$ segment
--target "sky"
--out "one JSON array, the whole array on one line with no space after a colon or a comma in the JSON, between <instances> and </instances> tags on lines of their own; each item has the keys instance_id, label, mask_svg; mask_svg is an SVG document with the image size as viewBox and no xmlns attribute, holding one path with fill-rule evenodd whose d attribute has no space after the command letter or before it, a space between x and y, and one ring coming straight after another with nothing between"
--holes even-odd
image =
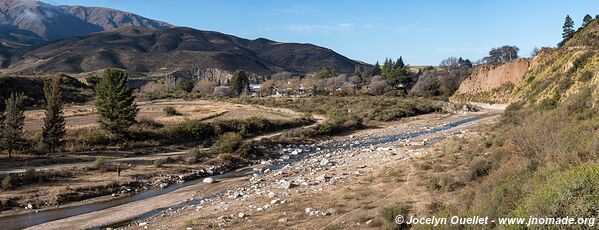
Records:
<instances>
[{"instance_id":1,"label":"sky","mask_svg":"<svg viewBox=\"0 0 599 230\"><path fill-rule=\"evenodd\" d=\"M404 61L411 65L436 65L442 60L451 56L468 58L475 61L485 56L491 48L506 45L514 45L520 48L520 56L529 56L535 47L553 47L560 41L564 18L568 13L574 19L576 28L580 26L584 15L589 14L594 16L599 13L599 0L503 0L499 1L471 0L434 1L430 0L407 1L403 0L376 1L338 0L305 0L301 1L281 0L81 0L44 0L48 3L58 5L75 5L109 7L138 14L153 19L164 21L176 25L221 32L249 39L254 39L262 37L281 42L309 43L329 48L349 58L370 63L381 62L386 58L396 58L403 56Z\"/></svg>"}]
</instances>

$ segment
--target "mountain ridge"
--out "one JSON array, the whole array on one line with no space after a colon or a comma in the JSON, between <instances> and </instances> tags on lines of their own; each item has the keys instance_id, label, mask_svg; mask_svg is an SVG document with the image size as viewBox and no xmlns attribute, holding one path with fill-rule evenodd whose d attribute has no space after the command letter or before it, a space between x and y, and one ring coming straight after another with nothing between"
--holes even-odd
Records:
<instances>
[{"instance_id":1,"label":"mountain ridge","mask_svg":"<svg viewBox=\"0 0 599 230\"><path fill-rule=\"evenodd\" d=\"M305 43L282 43L262 38L251 40L213 31L204 31L186 27L179 27L163 30L156 30L143 27L123 27L111 31L94 33L88 35L63 39L38 46L26 48L14 53L3 65L7 67L3 72L17 74L31 74L60 72L67 73L79 73L90 72L113 67L120 68L133 72L145 74L151 74L166 69L173 71L186 70L190 71L216 68L231 72L240 69L259 74L267 74L283 71L303 74L317 71L325 67L332 68L341 73L352 73L357 65L365 69L368 65L352 60L327 48Z\"/></svg>"},{"instance_id":2,"label":"mountain ridge","mask_svg":"<svg viewBox=\"0 0 599 230\"><path fill-rule=\"evenodd\" d=\"M0 0L0 41L4 43L19 46L34 45L66 38L85 35L96 32L108 31L114 29L126 26L141 26L154 29L165 29L175 27L167 23L146 18L136 14L108 8L75 6L57 6L39 1L27 0Z\"/></svg>"}]
</instances>

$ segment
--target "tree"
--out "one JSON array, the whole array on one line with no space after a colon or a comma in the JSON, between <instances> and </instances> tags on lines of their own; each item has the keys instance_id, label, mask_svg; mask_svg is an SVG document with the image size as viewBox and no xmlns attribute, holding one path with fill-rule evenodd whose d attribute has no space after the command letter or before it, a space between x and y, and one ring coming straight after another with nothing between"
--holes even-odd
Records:
<instances>
[{"instance_id":1,"label":"tree","mask_svg":"<svg viewBox=\"0 0 599 230\"><path fill-rule=\"evenodd\" d=\"M450 68L455 68L459 67L460 61L460 60L464 61L461 58L459 59L455 57L449 57L445 59L440 62L442 63L438 64L442 67Z\"/></svg>"},{"instance_id":2,"label":"tree","mask_svg":"<svg viewBox=\"0 0 599 230\"><path fill-rule=\"evenodd\" d=\"M25 117L23 111L23 107L24 95L21 93L16 94L11 92L11 96L7 99L5 103L6 107L4 117L1 143L8 152L9 153L8 157L10 158L15 150L22 144L23 138L23 131L24 121Z\"/></svg>"},{"instance_id":3,"label":"tree","mask_svg":"<svg viewBox=\"0 0 599 230\"><path fill-rule=\"evenodd\" d=\"M401 69L405 67L405 64L401 55L400 58L396 61L394 65L394 69Z\"/></svg>"},{"instance_id":4,"label":"tree","mask_svg":"<svg viewBox=\"0 0 599 230\"><path fill-rule=\"evenodd\" d=\"M66 132L65 125L65 120L63 114L63 108L61 88L60 89L61 80L60 76L54 76L50 81L45 83L44 89L44 93L46 100L46 107L44 125L42 132L42 142L49 152L53 153L64 146L63 138Z\"/></svg>"},{"instance_id":5,"label":"tree","mask_svg":"<svg viewBox=\"0 0 599 230\"><path fill-rule=\"evenodd\" d=\"M400 88L406 88L406 86L409 82L410 78L409 71L408 72L409 67L404 64L402 58L398 59L399 64L390 59L386 59L383 65L381 70L381 74L382 78L386 81L388 85L395 89Z\"/></svg>"},{"instance_id":6,"label":"tree","mask_svg":"<svg viewBox=\"0 0 599 230\"><path fill-rule=\"evenodd\" d=\"M491 51L489 51L489 56L483 58L483 62L485 63L498 64L504 63L509 61L517 59L519 56L518 57L519 48L515 46L510 46L506 45L501 47L491 49Z\"/></svg>"},{"instance_id":7,"label":"tree","mask_svg":"<svg viewBox=\"0 0 599 230\"><path fill-rule=\"evenodd\" d=\"M381 75L381 67L378 61L377 61L373 68L371 76L374 76Z\"/></svg>"},{"instance_id":8,"label":"tree","mask_svg":"<svg viewBox=\"0 0 599 230\"><path fill-rule=\"evenodd\" d=\"M458 61L458 65L459 67L463 67L472 68L473 65L472 62L468 59L463 60L461 56Z\"/></svg>"},{"instance_id":9,"label":"tree","mask_svg":"<svg viewBox=\"0 0 599 230\"><path fill-rule=\"evenodd\" d=\"M337 76L337 73L332 69L327 67L320 69L316 76L319 79L323 79L335 77Z\"/></svg>"},{"instance_id":10,"label":"tree","mask_svg":"<svg viewBox=\"0 0 599 230\"><path fill-rule=\"evenodd\" d=\"M593 17L588 14L584 16L583 20L582 27L584 27L591 22L592 22L593 18Z\"/></svg>"},{"instance_id":11,"label":"tree","mask_svg":"<svg viewBox=\"0 0 599 230\"><path fill-rule=\"evenodd\" d=\"M568 15L567 14L563 27L563 31L562 36L564 40L567 40L572 37L572 36L574 32L574 22L570 16Z\"/></svg>"},{"instance_id":12,"label":"tree","mask_svg":"<svg viewBox=\"0 0 599 230\"><path fill-rule=\"evenodd\" d=\"M139 110L134 102L135 98L133 91L127 87L128 75L126 72L118 69L108 69L103 72L101 81L97 84L96 91L97 97L95 102L98 112L98 122L103 130L107 131L114 137L123 137L129 127L135 123L135 119Z\"/></svg>"},{"instance_id":13,"label":"tree","mask_svg":"<svg viewBox=\"0 0 599 230\"><path fill-rule=\"evenodd\" d=\"M238 70L234 72L234 73L229 85L230 86L236 91L238 95L240 95L244 92L248 92L249 83L249 79L245 71L239 70Z\"/></svg>"},{"instance_id":14,"label":"tree","mask_svg":"<svg viewBox=\"0 0 599 230\"><path fill-rule=\"evenodd\" d=\"M186 92L188 93L192 91L194 87L194 83L191 80L187 79L181 79L175 83L175 87L174 87L176 91Z\"/></svg>"},{"instance_id":15,"label":"tree","mask_svg":"<svg viewBox=\"0 0 599 230\"><path fill-rule=\"evenodd\" d=\"M363 83L364 79L362 71L360 67L361 66L356 65L355 68L354 73L352 77L352 82L354 85L355 86L361 85Z\"/></svg>"}]
</instances>

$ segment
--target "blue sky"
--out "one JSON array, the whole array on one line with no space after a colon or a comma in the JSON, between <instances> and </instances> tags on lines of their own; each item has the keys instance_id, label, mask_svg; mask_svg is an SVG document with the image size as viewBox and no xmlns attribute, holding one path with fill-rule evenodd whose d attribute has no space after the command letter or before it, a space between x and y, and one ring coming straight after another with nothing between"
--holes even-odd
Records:
<instances>
[{"instance_id":1,"label":"blue sky","mask_svg":"<svg viewBox=\"0 0 599 230\"><path fill-rule=\"evenodd\" d=\"M387 57L396 58L403 56L405 61L412 65L435 65L448 56L461 56L473 60L477 60L486 55L490 48L505 45L515 45L520 47L520 56L529 56L534 47L553 46L561 39L561 27L566 14L570 14L576 22L576 27L580 26L583 16L588 13L594 16L599 13L599 0L513 0L491 1L471 0L435 1L431 0L409 1L397 1L309 0L301 1L279 0L225 0L219 1L185 0L45 0L52 4L95 6L109 7L131 12L150 18L164 21L180 26L185 26L203 30L212 30L252 39L263 37L276 41L310 43L332 49L350 58L371 63L383 60Z\"/></svg>"}]
</instances>

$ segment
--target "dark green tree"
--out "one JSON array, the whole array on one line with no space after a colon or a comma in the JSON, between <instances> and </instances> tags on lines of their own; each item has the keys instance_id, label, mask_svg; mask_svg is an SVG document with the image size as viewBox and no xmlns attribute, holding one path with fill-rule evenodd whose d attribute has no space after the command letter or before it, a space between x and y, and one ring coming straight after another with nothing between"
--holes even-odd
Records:
<instances>
[{"instance_id":1,"label":"dark green tree","mask_svg":"<svg viewBox=\"0 0 599 230\"><path fill-rule=\"evenodd\" d=\"M377 61L373 68L372 73L371 77L372 76L380 75L381 73L381 67L378 61Z\"/></svg>"},{"instance_id":2,"label":"dark green tree","mask_svg":"<svg viewBox=\"0 0 599 230\"><path fill-rule=\"evenodd\" d=\"M574 32L574 22L570 16L568 15L567 14L563 27L563 31L562 36L564 40L570 39Z\"/></svg>"},{"instance_id":3,"label":"dark green tree","mask_svg":"<svg viewBox=\"0 0 599 230\"><path fill-rule=\"evenodd\" d=\"M248 90L249 84L249 79L245 71L240 70L236 70L238 71L235 71L229 83L229 86L233 87L234 90L240 95Z\"/></svg>"},{"instance_id":4,"label":"dark green tree","mask_svg":"<svg viewBox=\"0 0 599 230\"><path fill-rule=\"evenodd\" d=\"M354 87L355 87L362 84L364 80L362 69L361 70L360 66L356 65L355 68L353 76L353 81Z\"/></svg>"},{"instance_id":5,"label":"dark green tree","mask_svg":"<svg viewBox=\"0 0 599 230\"><path fill-rule=\"evenodd\" d=\"M123 137L126 133L128 128L135 123L135 119L139 110L134 102L135 98L133 91L127 87L128 75L126 72L118 69L108 69L103 72L102 78L96 87L97 98L95 103L98 111L98 122L101 128L106 131L114 137Z\"/></svg>"},{"instance_id":6,"label":"dark green tree","mask_svg":"<svg viewBox=\"0 0 599 230\"><path fill-rule=\"evenodd\" d=\"M192 91L194 87L194 84L191 80L187 79L183 79L178 81L175 83L175 90L189 93L190 92Z\"/></svg>"},{"instance_id":7,"label":"dark green tree","mask_svg":"<svg viewBox=\"0 0 599 230\"><path fill-rule=\"evenodd\" d=\"M591 15L588 14L584 16L583 20L582 27L584 27L591 22L592 22L593 18Z\"/></svg>"},{"instance_id":8,"label":"dark green tree","mask_svg":"<svg viewBox=\"0 0 599 230\"><path fill-rule=\"evenodd\" d=\"M410 81L409 66L404 65L402 58L401 58L396 62L390 59L386 59L382 67L381 74L382 78L387 82L387 84L396 89L402 88L405 90L407 85Z\"/></svg>"},{"instance_id":9,"label":"dark green tree","mask_svg":"<svg viewBox=\"0 0 599 230\"><path fill-rule=\"evenodd\" d=\"M326 67L318 71L318 74L317 72L316 77L319 79L323 79L335 77L337 76L337 74L333 69Z\"/></svg>"},{"instance_id":10,"label":"dark green tree","mask_svg":"<svg viewBox=\"0 0 599 230\"><path fill-rule=\"evenodd\" d=\"M396 61L394 65L394 69L401 69L405 67L405 64L401 55L400 58Z\"/></svg>"},{"instance_id":11,"label":"dark green tree","mask_svg":"<svg viewBox=\"0 0 599 230\"><path fill-rule=\"evenodd\" d=\"M8 157L10 158L13 152L18 149L18 147L22 145L23 141L23 131L24 121L25 117L23 112L24 108L23 107L24 95L21 93L11 93L11 96L5 101L6 109L5 109L2 133L0 143L9 153Z\"/></svg>"},{"instance_id":12,"label":"dark green tree","mask_svg":"<svg viewBox=\"0 0 599 230\"><path fill-rule=\"evenodd\" d=\"M63 114L62 92L60 87L61 83L61 76L53 76L50 81L45 83L44 89L44 93L46 100L46 107L44 125L42 132L42 142L50 154L59 151L63 147L64 143L63 138L66 132L65 125L65 120Z\"/></svg>"}]
</instances>

